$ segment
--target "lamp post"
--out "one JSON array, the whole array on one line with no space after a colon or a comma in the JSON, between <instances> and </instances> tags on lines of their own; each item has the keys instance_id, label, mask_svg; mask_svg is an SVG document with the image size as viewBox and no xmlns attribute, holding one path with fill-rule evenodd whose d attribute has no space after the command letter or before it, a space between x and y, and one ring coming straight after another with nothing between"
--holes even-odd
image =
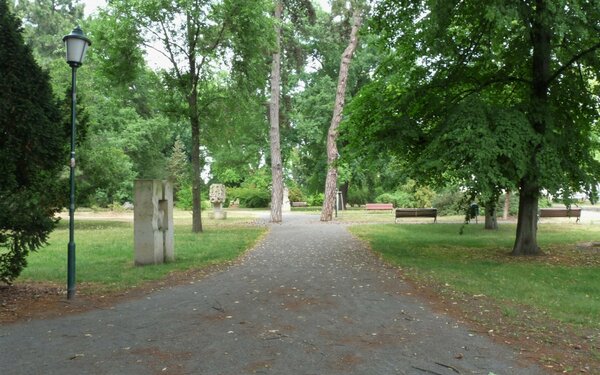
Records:
<instances>
[{"instance_id":1,"label":"lamp post","mask_svg":"<svg viewBox=\"0 0 600 375\"><path fill-rule=\"evenodd\" d=\"M78 25L70 34L63 37L66 47L66 60L72 69L72 81L71 136L70 169L70 194L69 217L69 237L68 250L67 273L67 298L72 299L75 295L75 251L74 228L75 194L75 150L76 128L76 69L82 65L87 48L92 42L86 37L81 29Z\"/></svg>"}]
</instances>

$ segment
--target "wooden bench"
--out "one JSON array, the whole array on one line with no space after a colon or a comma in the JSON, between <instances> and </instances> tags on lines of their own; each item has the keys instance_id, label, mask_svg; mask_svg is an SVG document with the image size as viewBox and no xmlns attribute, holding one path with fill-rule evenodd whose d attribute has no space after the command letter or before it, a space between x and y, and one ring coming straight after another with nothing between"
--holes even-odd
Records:
<instances>
[{"instance_id":1,"label":"wooden bench","mask_svg":"<svg viewBox=\"0 0 600 375\"><path fill-rule=\"evenodd\" d=\"M395 222L397 223L398 218L413 217L434 217L434 223L438 222L437 221L437 208L397 208L395 211Z\"/></svg>"},{"instance_id":2,"label":"wooden bench","mask_svg":"<svg viewBox=\"0 0 600 375\"><path fill-rule=\"evenodd\" d=\"M294 207L308 207L308 206L307 202L291 202L291 206Z\"/></svg>"},{"instance_id":3,"label":"wooden bench","mask_svg":"<svg viewBox=\"0 0 600 375\"><path fill-rule=\"evenodd\" d=\"M392 203L368 203L365 205L365 209L369 211L381 211L383 210L392 211L394 208Z\"/></svg>"},{"instance_id":4,"label":"wooden bench","mask_svg":"<svg viewBox=\"0 0 600 375\"><path fill-rule=\"evenodd\" d=\"M538 218L547 217L553 218L560 217L576 218L576 222L580 222L581 212L581 208L541 208L539 211Z\"/></svg>"}]
</instances>

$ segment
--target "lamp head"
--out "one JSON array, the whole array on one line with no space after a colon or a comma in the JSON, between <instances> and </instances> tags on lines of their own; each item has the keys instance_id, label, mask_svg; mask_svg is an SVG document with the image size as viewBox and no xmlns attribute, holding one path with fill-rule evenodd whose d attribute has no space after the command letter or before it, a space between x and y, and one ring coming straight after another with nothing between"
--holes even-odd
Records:
<instances>
[{"instance_id":1,"label":"lamp head","mask_svg":"<svg viewBox=\"0 0 600 375\"><path fill-rule=\"evenodd\" d=\"M87 47L91 45L91 41L85 36L83 32L79 26L76 26L71 33L63 37L66 47L66 60L69 65L73 67L78 67L82 65L84 60Z\"/></svg>"}]
</instances>

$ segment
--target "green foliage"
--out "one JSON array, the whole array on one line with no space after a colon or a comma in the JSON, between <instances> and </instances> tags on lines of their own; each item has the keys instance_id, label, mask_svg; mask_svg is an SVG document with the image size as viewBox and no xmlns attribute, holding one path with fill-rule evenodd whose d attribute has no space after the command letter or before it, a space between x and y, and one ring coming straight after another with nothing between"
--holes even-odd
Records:
<instances>
[{"instance_id":1,"label":"green foliage","mask_svg":"<svg viewBox=\"0 0 600 375\"><path fill-rule=\"evenodd\" d=\"M369 197L369 193L368 189L361 187L351 187L348 192L348 201L347 203L353 206L358 205L364 205L370 201Z\"/></svg>"},{"instance_id":2,"label":"green foliage","mask_svg":"<svg viewBox=\"0 0 600 375\"><path fill-rule=\"evenodd\" d=\"M115 202L122 203L132 200L133 188L133 182L136 176L131 159L121 148L97 136L93 136L88 140L94 144L84 148L83 149L80 156L82 173L77 180L79 202L85 204L105 207L109 204Z\"/></svg>"},{"instance_id":3,"label":"green foliage","mask_svg":"<svg viewBox=\"0 0 600 375\"><path fill-rule=\"evenodd\" d=\"M310 206L322 206L324 201L324 193L316 193L307 197L307 204Z\"/></svg>"},{"instance_id":4,"label":"green foliage","mask_svg":"<svg viewBox=\"0 0 600 375\"><path fill-rule=\"evenodd\" d=\"M269 190L263 188L255 187L239 187L237 188L229 188L227 192L230 201L239 200L240 204L240 207L247 208L264 208L268 207L271 199L271 195Z\"/></svg>"},{"instance_id":5,"label":"green foliage","mask_svg":"<svg viewBox=\"0 0 600 375\"><path fill-rule=\"evenodd\" d=\"M184 145L179 136L178 136L173 145L170 157L168 158L166 167L169 181L173 183L174 190L176 191L190 179L190 175L188 158L185 149Z\"/></svg>"},{"instance_id":6,"label":"green foliage","mask_svg":"<svg viewBox=\"0 0 600 375\"><path fill-rule=\"evenodd\" d=\"M175 194L175 204L177 208L184 210L192 210L193 206L193 199L192 186L188 181L180 186L179 190ZM201 190L201 210L206 210L211 208L210 202L207 198L207 193Z\"/></svg>"},{"instance_id":7,"label":"green foliage","mask_svg":"<svg viewBox=\"0 0 600 375\"><path fill-rule=\"evenodd\" d=\"M289 193L288 195L290 202L299 202L304 201L305 197L304 198L304 194L300 188L296 186L291 186L293 187L289 187Z\"/></svg>"},{"instance_id":8,"label":"green foliage","mask_svg":"<svg viewBox=\"0 0 600 375\"><path fill-rule=\"evenodd\" d=\"M436 207L438 211L438 215L442 216L449 215L460 215L464 214L465 210L464 204L465 198L465 193L460 191L455 188L445 188L436 194L432 201L432 207ZM517 203L517 209L518 207L518 201Z\"/></svg>"},{"instance_id":9,"label":"green foliage","mask_svg":"<svg viewBox=\"0 0 600 375\"><path fill-rule=\"evenodd\" d=\"M0 0L0 134L0 228L0 281L9 283L16 278L27 264L27 257L30 252L38 250L46 241L55 224L54 214L60 210L66 195L59 177L62 166L67 159L64 145L68 143L68 137L62 124L57 104L52 94L49 78L36 63L29 47L24 44L19 22L13 14L9 12L6 0Z\"/></svg>"}]
</instances>

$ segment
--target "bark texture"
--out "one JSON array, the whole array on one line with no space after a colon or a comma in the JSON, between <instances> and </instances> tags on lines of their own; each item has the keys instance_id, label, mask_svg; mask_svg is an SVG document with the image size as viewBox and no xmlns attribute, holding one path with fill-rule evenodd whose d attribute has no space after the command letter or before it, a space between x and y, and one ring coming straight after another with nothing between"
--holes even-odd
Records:
<instances>
[{"instance_id":1,"label":"bark texture","mask_svg":"<svg viewBox=\"0 0 600 375\"><path fill-rule=\"evenodd\" d=\"M270 139L271 159L272 181L271 208L271 222L280 223L282 220L283 181L282 161L280 143L279 116L281 74L280 76L281 58L280 52L281 46L281 22L283 9L283 5L282 1L276 1L274 14L275 20L276 46L276 50L273 56L271 76L271 83L270 118Z\"/></svg>"},{"instance_id":2,"label":"bark texture","mask_svg":"<svg viewBox=\"0 0 600 375\"><path fill-rule=\"evenodd\" d=\"M354 21L352 26L349 43L342 55L333 114L327 138L327 149L328 169L325 186L324 201L320 221L331 221L333 210L335 206L337 177L337 167L336 163L338 156L337 144L338 132L338 128L342 118L342 114L345 102L345 94L351 59L358 43L358 31L362 21L360 9L356 8L353 12L353 17Z\"/></svg>"}]
</instances>

